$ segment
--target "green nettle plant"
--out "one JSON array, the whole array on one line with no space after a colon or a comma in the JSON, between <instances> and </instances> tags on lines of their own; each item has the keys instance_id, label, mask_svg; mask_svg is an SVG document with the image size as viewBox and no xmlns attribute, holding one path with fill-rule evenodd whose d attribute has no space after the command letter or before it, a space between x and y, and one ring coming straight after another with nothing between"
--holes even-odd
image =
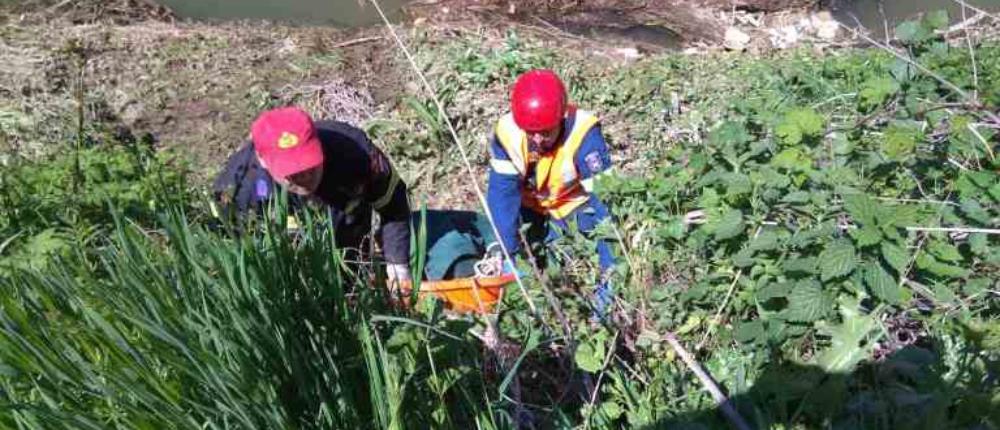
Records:
<instances>
[{"instance_id":1,"label":"green nettle plant","mask_svg":"<svg viewBox=\"0 0 1000 430\"><path fill-rule=\"evenodd\" d=\"M748 397L756 402L745 410L763 426L819 425L824 422L869 428L939 428L997 422L997 383L964 383L954 377L994 378L997 354L977 341L956 354L955 339L983 338L996 330L997 281L1000 277L1000 248L996 229L1000 222L1000 164L994 156L998 145L995 110L996 72L972 82L970 51L947 47L935 32L947 24L947 18L934 13L921 21L902 24L896 34L912 54L903 60L875 52L825 59L797 58L762 73L782 76L780 80L754 79L747 93L724 107L723 119L701 138L697 136L665 152L660 170L645 179L611 178L601 185L628 224L653 227L645 238L651 248L669 250L651 264L670 277L686 279L690 284L674 300L665 296L657 314L663 326L687 328L685 321L706 322L710 333L725 313L732 327L696 337L713 351L711 360L730 361L720 349L738 348L747 373L759 375ZM911 395L929 396L911 404L903 394L864 383L861 374L898 382ZM937 361L945 373L922 369L919 376L893 373L899 361L920 367ZM928 394L930 379L947 385L947 395L970 395L981 400L965 402ZM683 222L685 213L703 210L708 221L699 226ZM729 384L744 385L748 375L734 374ZM784 366L795 366L783 376L769 371ZM947 363L951 354L961 355L963 363ZM917 71L916 63L928 68L934 76ZM804 370L823 377L804 378ZM717 363L734 371L732 363ZM974 88L984 97L973 99ZM886 357L873 365L872 357Z\"/></svg>"}]
</instances>

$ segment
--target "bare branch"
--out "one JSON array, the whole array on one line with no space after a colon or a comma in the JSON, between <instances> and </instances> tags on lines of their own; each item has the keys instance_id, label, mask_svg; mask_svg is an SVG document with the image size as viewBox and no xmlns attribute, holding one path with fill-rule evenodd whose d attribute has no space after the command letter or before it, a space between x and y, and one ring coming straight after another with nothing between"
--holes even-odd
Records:
<instances>
[{"instance_id":1,"label":"bare branch","mask_svg":"<svg viewBox=\"0 0 1000 430\"><path fill-rule=\"evenodd\" d=\"M923 73L935 79L965 100L973 101L968 93L956 85L922 65L911 59L901 54L890 46L877 41L857 30L849 27L841 23L840 26L847 30L852 32L857 36L885 51L888 52L897 58L913 66Z\"/></svg>"},{"instance_id":2,"label":"bare branch","mask_svg":"<svg viewBox=\"0 0 1000 430\"><path fill-rule=\"evenodd\" d=\"M967 228L963 227L905 227L906 231L925 232L946 232L969 233L979 233L993 235L1000 235L1000 229Z\"/></svg>"},{"instance_id":3,"label":"bare branch","mask_svg":"<svg viewBox=\"0 0 1000 430\"><path fill-rule=\"evenodd\" d=\"M720 409L733 426L739 430L750 430L751 428L740 414L736 410L728 398L710 376L681 344L673 333L668 332L663 337L675 351L685 364L696 376L702 384L705 389L710 393L718 405Z\"/></svg>"},{"instance_id":4,"label":"bare branch","mask_svg":"<svg viewBox=\"0 0 1000 430\"><path fill-rule=\"evenodd\" d=\"M742 275L742 269L737 272L734 278L721 305L717 310L712 320L701 341L697 345L695 349L700 351L704 346L715 329L721 322L722 314L726 309L740 279ZM758 232L762 229L759 227Z\"/></svg>"},{"instance_id":5,"label":"bare branch","mask_svg":"<svg viewBox=\"0 0 1000 430\"><path fill-rule=\"evenodd\" d=\"M968 25L964 27L965 36L972 64L973 84L974 91L973 94L973 100L978 102L979 85L978 68L974 49ZM962 2L962 9L963 23L969 21L966 15L967 8L964 2ZM978 15L982 17L982 14Z\"/></svg>"},{"instance_id":6,"label":"bare branch","mask_svg":"<svg viewBox=\"0 0 1000 430\"><path fill-rule=\"evenodd\" d=\"M614 355L615 347L618 338L620 334L620 331L616 331L614 336L610 344L609 349L605 357L602 365L601 372L599 375L590 399L589 405L592 407L596 403L601 384L606 373L606 369L611 359Z\"/></svg>"}]
</instances>

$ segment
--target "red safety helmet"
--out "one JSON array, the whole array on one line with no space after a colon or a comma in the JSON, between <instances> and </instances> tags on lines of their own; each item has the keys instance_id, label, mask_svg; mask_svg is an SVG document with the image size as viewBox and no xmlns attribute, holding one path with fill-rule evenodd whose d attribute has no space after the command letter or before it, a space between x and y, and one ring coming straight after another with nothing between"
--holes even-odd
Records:
<instances>
[{"instance_id":1,"label":"red safety helmet","mask_svg":"<svg viewBox=\"0 0 1000 430\"><path fill-rule=\"evenodd\" d=\"M511 108L515 123L523 130L530 132L539 132L551 130L560 125L566 112L567 104L567 97L564 84L552 70L537 69L526 72L519 77L514 85L511 97Z\"/></svg>"}]
</instances>

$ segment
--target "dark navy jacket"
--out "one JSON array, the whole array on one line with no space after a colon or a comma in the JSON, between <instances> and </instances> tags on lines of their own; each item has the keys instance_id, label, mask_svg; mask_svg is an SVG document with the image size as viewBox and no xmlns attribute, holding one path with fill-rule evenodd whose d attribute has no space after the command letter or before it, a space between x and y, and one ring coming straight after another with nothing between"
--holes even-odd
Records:
<instances>
[{"instance_id":1,"label":"dark navy jacket","mask_svg":"<svg viewBox=\"0 0 1000 430\"><path fill-rule=\"evenodd\" d=\"M289 195L290 204L293 208L309 201L330 207L340 237L340 229L355 229L367 232L370 228L370 212L377 211L382 221L381 242L387 262L396 264L409 263L410 228L408 223L410 211L405 184L398 177L384 153L374 146L362 130L342 122L332 121L320 121L315 124L323 150L325 160L323 177L316 192L307 199ZM275 182L257 160L251 142L247 143L231 157L213 185L215 197L225 211L241 215L260 210L275 193ZM357 246L354 242L341 246Z\"/></svg>"}]
</instances>

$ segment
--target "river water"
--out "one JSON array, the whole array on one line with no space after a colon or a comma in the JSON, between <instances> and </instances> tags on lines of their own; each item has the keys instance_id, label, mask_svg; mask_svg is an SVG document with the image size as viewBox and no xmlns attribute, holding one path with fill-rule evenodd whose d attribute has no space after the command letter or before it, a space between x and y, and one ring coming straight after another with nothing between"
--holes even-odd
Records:
<instances>
[{"instance_id":1,"label":"river water","mask_svg":"<svg viewBox=\"0 0 1000 430\"><path fill-rule=\"evenodd\" d=\"M959 2L955 0L838 0L833 2L835 14L838 20L847 25L855 26L859 23L869 30L882 30L888 24L890 31L900 22L913 17L922 12L946 9L953 21L960 21L962 17L962 8ZM967 4L991 12L1000 12L1000 0L963 0ZM967 17L972 17L976 13L971 10L966 10Z\"/></svg>"},{"instance_id":2,"label":"river water","mask_svg":"<svg viewBox=\"0 0 1000 430\"><path fill-rule=\"evenodd\" d=\"M286 22L308 24L331 25L341 27L353 27L371 25L380 21L377 12L368 0L157 0L161 4L170 7L179 17L206 20L257 19L263 19ZM399 20L401 7L409 0L380 0L379 3L391 20Z\"/></svg>"},{"instance_id":3,"label":"river water","mask_svg":"<svg viewBox=\"0 0 1000 430\"><path fill-rule=\"evenodd\" d=\"M378 14L367 0L158 0L184 18L218 20L225 19L263 19L308 24L321 24L348 27L371 25L379 21ZM951 13L952 18L958 20L961 16L961 8L956 0L833 0L836 16L846 24L860 22L869 29L881 29L886 21L892 26L923 11L946 9ZM409 0L379 0L392 19L399 19L400 8ZM966 0L968 4L994 12L1000 11L1000 0Z\"/></svg>"}]
</instances>

